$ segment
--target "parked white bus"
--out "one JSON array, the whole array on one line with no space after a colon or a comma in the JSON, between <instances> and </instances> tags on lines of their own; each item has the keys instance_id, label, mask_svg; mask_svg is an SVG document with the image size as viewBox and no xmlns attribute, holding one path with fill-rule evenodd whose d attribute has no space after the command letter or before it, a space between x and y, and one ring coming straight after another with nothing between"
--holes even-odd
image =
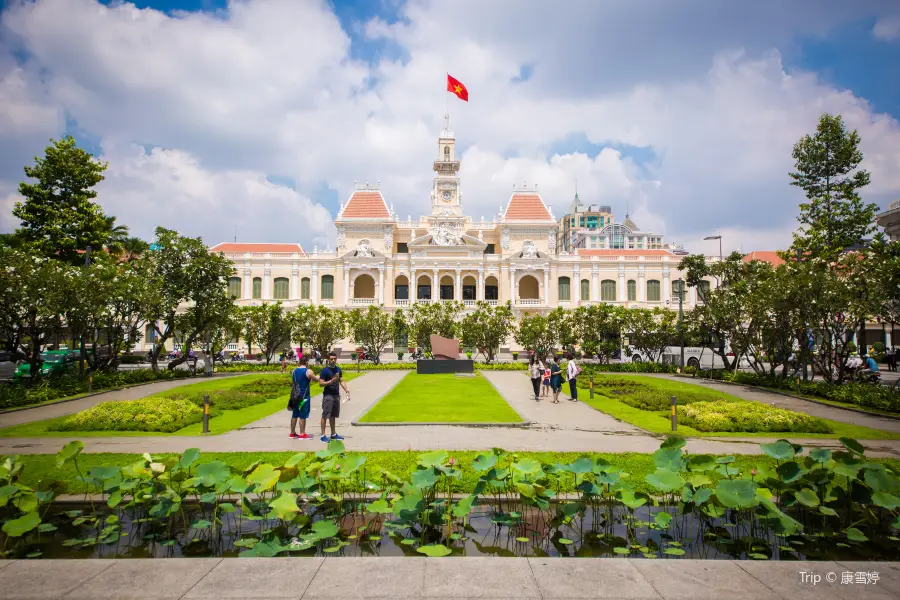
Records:
<instances>
[{"instance_id":1,"label":"parked white bus","mask_svg":"<svg viewBox=\"0 0 900 600\"><path fill-rule=\"evenodd\" d=\"M684 366L705 369L724 369L725 365L721 357L709 347L685 346L684 351ZM631 346L627 336L623 337L622 362L648 362L653 358ZM665 347L661 355L655 358L657 362L680 365L681 351L680 345L670 345ZM725 350L729 360L733 360L734 354L731 350L730 345L726 341ZM749 362L744 356L739 363L741 367L749 366Z\"/></svg>"}]
</instances>

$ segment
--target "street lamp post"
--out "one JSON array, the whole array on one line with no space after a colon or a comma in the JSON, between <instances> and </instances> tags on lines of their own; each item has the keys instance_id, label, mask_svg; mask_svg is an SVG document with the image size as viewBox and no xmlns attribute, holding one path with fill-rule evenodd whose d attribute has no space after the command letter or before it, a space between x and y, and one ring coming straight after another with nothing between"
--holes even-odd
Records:
<instances>
[{"instance_id":1,"label":"street lamp post","mask_svg":"<svg viewBox=\"0 0 900 600\"><path fill-rule=\"evenodd\" d=\"M684 359L685 349L683 323L683 308L684 286L683 281L679 286L678 292L672 292L677 293L679 301L679 310L678 329L680 344L680 368L683 373L685 363ZM669 301L667 299L666 303L668 308Z\"/></svg>"},{"instance_id":2,"label":"street lamp post","mask_svg":"<svg viewBox=\"0 0 900 600\"><path fill-rule=\"evenodd\" d=\"M707 241L710 240L718 240L719 242L720 258L720 262L724 261L723 260L722 245L722 236L720 235L717 235L713 236L708 236L703 239Z\"/></svg>"}]
</instances>

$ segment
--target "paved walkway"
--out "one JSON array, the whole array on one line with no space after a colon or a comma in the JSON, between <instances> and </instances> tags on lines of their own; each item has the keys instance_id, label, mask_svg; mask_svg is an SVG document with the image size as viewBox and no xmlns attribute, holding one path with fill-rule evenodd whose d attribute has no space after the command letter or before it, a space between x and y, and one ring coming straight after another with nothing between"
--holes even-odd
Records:
<instances>
[{"instance_id":1,"label":"paved walkway","mask_svg":"<svg viewBox=\"0 0 900 600\"><path fill-rule=\"evenodd\" d=\"M347 383L352 393L352 401L343 404L337 430L346 438L347 448L354 450L408 450L421 451L439 448L450 450L485 450L495 447L521 451L620 452L652 452L659 448L661 439L595 410L583 403L572 403L562 397L560 404L552 404L547 400L534 402L531 384L524 372L484 372L485 376L521 415L533 424L520 428L444 426L350 426L372 405L406 375L408 371L372 371ZM317 437L310 441L291 440L287 437L289 417L287 411L281 411L242 428L221 435L199 436L94 437L83 438L86 452L161 453L178 452L193 446L209 452L314 450L322 445ZM695 438L688 441L687 450L696 453L760 454L759 445L777 438ZM0 438L0 454L26 454L55 453L71 438ZM863 441L868 453L872 457L900 457L900 441ZM312 411L307 430L312 435L318 435L321 395L312 400ZM806 447L841 447L836 440L791 438ZM779 396L761 393L768 398ZM856 413L839 411L852 416ZM210 425L215 430L215 419Z\"/></svg>"},{"instance_id":2,"label":"paved walkway","mask_svg":"<svg viewBox=\"0 0 900 600\"><path fill-rule=\"evenodd\" d=\"M0 561L0 587L6 600L67 599L158 600L238 598L242 600L275 598L353 600L358 599L513 599L560 600L581 598L718 600L725 598L738 600L791 599L891 600L900 596L900 563L785 562L670 559L666 560L567 558L474 558L451 557L439 559L411 557L374 558L256 558L88 559ZM840 584L843 572L878 572L876 583Z\"/></svg>"}]
</instances>

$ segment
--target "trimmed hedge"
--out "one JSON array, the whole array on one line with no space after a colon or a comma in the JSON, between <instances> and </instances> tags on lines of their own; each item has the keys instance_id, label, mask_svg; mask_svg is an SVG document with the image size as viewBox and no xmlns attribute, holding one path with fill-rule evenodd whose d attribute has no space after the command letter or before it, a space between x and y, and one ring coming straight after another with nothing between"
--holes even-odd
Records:
<instances>
[{"instance_id":1,"label":"trimmed hedge","mask_svg":"<svg viewBox=\"0 0 900 600\"><path fill-rule=\"evenodd\" d=\"M291 379L287 374L281 377L271 377L255 380L233 388L212 391L208 390L202 391L188 392L177 389L161 395L160 398L186 400L202 408L205 395L209 394L210 406L218 411L225 410L238 410L263 403L273 398L290 393Z\"/></svg>"},{"instance_id":2,"label":"trimmed hedge","mask_svg":"<svg viewBox=\"0 0 900 600\"><path fill-rule=\"evenodd\" d=\"M679 418L681 423L701 431L710 432L790 432L815 433L832 433L832 429L822 420L808 415L757 402L747 401L731 401L712 401L694 402L677 408Z\"/></svg>"},{"instance_id":3,"label":"trimmed hedge","mask_svg":"<svg viewBox=\"0 0 900 600\"><path fill-rule=\"evenodd\" d=\"M52 431L139 431L171 433L191 424L202 421L203 410L191 401L156 397L129 401L112 401L99 404L89 409L82 411L48 427Z\"/></svg>"},{"instance_id":4,"label":"trimmed hedge","mask_svg":"<svg viewBox=\"0 0 900 600\"><path fill-rule=\"evenodd\" d=\"M81 380L78 376L69 375L60 377L45 378L37 382L25 381L18 383L11 382L0 386L0 409L23 406L56 400L88 392L88 379ZM141 383L179 379L192 376L188 370L169 371L165 369L155 372L151 369L136 369L124 371L106 372L98 371L93 373L92 391L96 392Z\"/></svg>"}]
</instances>

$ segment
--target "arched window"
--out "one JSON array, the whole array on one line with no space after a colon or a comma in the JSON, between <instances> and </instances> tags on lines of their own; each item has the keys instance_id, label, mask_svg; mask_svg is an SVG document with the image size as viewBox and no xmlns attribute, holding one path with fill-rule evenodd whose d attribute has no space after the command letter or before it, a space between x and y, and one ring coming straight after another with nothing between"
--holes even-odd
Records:
<instances>
[{"instance_id":1,"label":"arched window","mask_svg":"<svg viewBox=\"0 0 900 600\"><path fill-rule=\"evenodd\" d=\"M616 282L613 280L603 280L601 283L601 301L616 301Z\"/></svg>"},{"instance_id":2,"label":"arched window","mask_svg":"<svg viewBox=\"0 0 900 600\"><path fill-rule=\"evenodd\" d=\"M274 279L273 296L274 299L289 299L289 282L288 278L279 277Z\"/></svg>"},{"instance_id":3,"label":"arched window","mask_svg":"<svg viewBox=\"0 0 900 600\"><path fill-rule=\"evenodd\" d=\"M255 299L260 299L262 296L262 280L259 276L252 279L252 297Z\"/></svg>"},{"instance_id":4,"label":"arched window","mask_svg":"<svg viewBox=\"0 0 900 600\"><path fill-rule=\"evenodd\" d=\"M449 162L450 158L450 150L449 146L445 146L444 149L444 160Z\"/></svg>"},{"instance_id":5,"label":"arched window","mask_svg":"<svg viewBox=\"0 0 900 600\"><path fill-rule=\"evenodd\" d=\"M676 280L672 282L672 294L673 300L677 302L679 298L680 293L684 290L684 282L681 280Z\"/></svg>"},{"instance_id":6,"label":"arched window","mask_svg":"<svg viewBox=\"0 0 900 600\"><path fill-rule=\"evenodd\" d=\"M570 278L565 276L559 278L558 285L559 301L570 301L571 296L570 287Z\"/></svg>"},{"instance_id":7,"label":"arched window","mask_svg":"<svg viewBox=\"0 0 900 600\"><path fill-rule=\"evenodd\" d=\"M660 282L657 280L649 280L647 283L647 302L659 302L661 297L660 292Z\"/></svg>"},{"instance_id":8,"label":"arched window","mask_svg":"<svg viewBox=\"0 0 900 600\"><path fill-rule=\"evenodd\" d=\"M590 301L590 282L586 279L582 279L580 283L580 297L582 301Z\"/></svg>"},{"instance_id":9,"label":"arched window","mask_svg":"<svg viewBox=\"0 0 900 600\"><path fill-rule=\"evenodd\" d=\"M628 301L636 301L636 280L627 280L627 297Z\"/></svg>"},{"instance_id":10,"label":"arched window","mask_svg":"<svg viewBox=\"0 0 900 600\"><path fill-rule=\"evenodd\" d=\"M231 298L235 299L241 297L241 279L238 277L232 277L228 279L228 294Z\"/></svg>"},{"instance_id":11,"label":"arched window","mask_svg":"<svg viewBox=\"0 0 900 600\"><path fill-rule=\"evenodd\" d=\"M334 279L333 275L323 275L321 279L321 299L326 300L332 300L334 297Z\"/></svg>"},{"instance_id":12,"label":"arched window","mask_svg":"<svg viewBox=\"0 0 900 600\"><path fill-rule=\"evenodd\" d=\"M310 279L306 277L301 279L301 288L300 293L301 299L310 299Z\"/></svg>"},{"instance_id":13,"label":"arched window","mask_svg":"<svg viewBox=\"0 0 900 600\"><path fill-rule=\"evenodd\" d=\"M626 237L633 232L626 226L616 224L612 224L605 227L601 232L608 240L608 249L625 249Z\"/></svg>"}]
</instances>

